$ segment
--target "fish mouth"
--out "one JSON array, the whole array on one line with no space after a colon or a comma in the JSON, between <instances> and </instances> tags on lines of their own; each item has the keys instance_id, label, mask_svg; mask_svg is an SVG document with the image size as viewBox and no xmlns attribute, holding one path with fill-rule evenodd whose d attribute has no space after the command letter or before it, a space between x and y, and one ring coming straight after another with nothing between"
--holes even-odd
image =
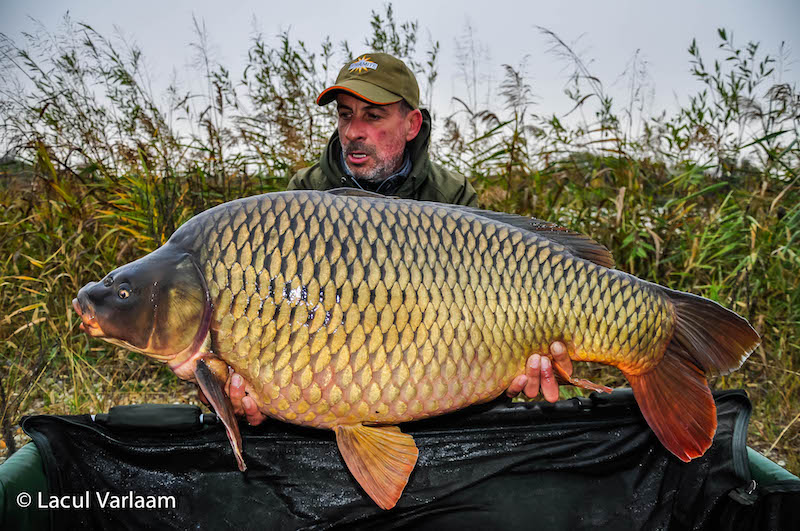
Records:
<instances>
[{"instance_id":1,"label":"fish mouth","mask_svg":"<svg viewBox=\"0 0 800 531\"><path fill-rule=\"evenodd\" d=\"M82 304L77 297L72 300L72 305L74 310L81 319L81 323L78 328L88 334L89 336L103 338L105 334L98 322L92 307L87 304Z\"/></svg>"}]
</instances>

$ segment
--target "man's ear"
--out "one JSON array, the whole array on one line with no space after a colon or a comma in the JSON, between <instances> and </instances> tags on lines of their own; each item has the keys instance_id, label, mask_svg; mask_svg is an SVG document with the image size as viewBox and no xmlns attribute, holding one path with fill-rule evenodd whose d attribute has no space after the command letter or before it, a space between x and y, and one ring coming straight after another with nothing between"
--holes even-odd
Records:
<instances>
[{"instance_id":1,"label":"man's ear","mask_svg":"<svg viewBox=\"0 0 800 531\"><path fill-rule=\"evenodd\" d=\"M408 113L405 119L408 127L406 137L406 142L409 142L415 138L418 134L421 128L423 120L421 112L419 109L415 109Z\"/></svg>"}]
</instances>

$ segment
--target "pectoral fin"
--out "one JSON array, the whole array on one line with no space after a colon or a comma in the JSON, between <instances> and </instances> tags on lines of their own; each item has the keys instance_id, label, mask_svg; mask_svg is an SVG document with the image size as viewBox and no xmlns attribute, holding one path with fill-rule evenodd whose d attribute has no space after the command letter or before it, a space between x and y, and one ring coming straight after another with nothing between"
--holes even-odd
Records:
<instances>
[{"instance_id":1,"label":"pectoral fin","mask_svg":"<svg viewBox=\"0 0 800 531\"><path fill-rule=\"evenodd\" d=\"M242 439L229 397L224 393L225 377L228 367L219 359L208 359L209 365L204 358L199 358L196 363L194 373L196 381L218 416L223 422L239 468L243 473L247 468L242 453Z\"/></svg>"},{"instance_id":2,"label":"pectoral fin","mask_svg":"<svg viewBox=\"0 0 800 531\"><path fill-rule=\"evenodd\" d=\"M418 457L418 451L412 436L402 433L397 426L374 427L357 424L336 426L335 431L338 447L350 471L361 486L377 505L384 509L390 509L395 506L407 483Z\"/></svg>"}]
</instances>

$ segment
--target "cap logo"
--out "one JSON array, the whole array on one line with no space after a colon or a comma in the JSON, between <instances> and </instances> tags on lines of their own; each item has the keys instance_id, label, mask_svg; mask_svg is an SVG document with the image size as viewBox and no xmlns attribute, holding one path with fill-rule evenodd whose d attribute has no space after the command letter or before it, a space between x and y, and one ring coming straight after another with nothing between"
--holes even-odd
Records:
<instances>
[{"instance_id":1,"label":"cap logo","mask_svg":"<svg viewBox=\"0 0 800 531\"><path fill-rule=\"evenodd\" d=\"M369 69L376 70L379 64L372 62L368 56L365 55L358 58L350 65L348 70L351 72L361 73L365 72Z\"/></svg>"}]
</instances>

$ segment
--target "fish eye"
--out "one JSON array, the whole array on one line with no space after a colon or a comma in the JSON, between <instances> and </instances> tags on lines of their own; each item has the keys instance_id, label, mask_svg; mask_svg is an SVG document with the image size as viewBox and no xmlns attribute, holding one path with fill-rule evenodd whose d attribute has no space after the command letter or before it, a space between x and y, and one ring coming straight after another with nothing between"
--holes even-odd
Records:
<instances>
[{"instance_id":1,"label":"fish eye","mask_svg":"<svg viewBox=\"0 0 800 531\"><path fill-rule=\"evenodd\" d=\"M127 299L130 295L130 290L129 290L125 288L120 288L117 293L118 297L122 299Z\"/></svg>"}]
</instances>

